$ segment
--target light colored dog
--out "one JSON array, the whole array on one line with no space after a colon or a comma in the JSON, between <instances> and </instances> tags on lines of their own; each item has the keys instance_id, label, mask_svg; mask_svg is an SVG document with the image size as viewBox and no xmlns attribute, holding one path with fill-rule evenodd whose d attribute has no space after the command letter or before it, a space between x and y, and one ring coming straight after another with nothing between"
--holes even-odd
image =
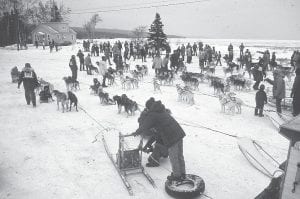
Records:
<instances>
[{"instance_id":1,"label":"light colored dog","mask_svg":"<svg viewBox=\"0 0 300 199\"><path fill-rule=\"evenodd\" d=\"M185 86L184 88L181 88L179 84L176 84L177 91L178 95L178 101L182 101L187 103L191 105L195 104L194 103L194 94L191 90L190 88Z\"/></svg>"},{"instance_id":2,"label":"light colored dog","mask_svg":"<svg viewBox=\"0 0 300 199\"><path fill-rule=\"evenodd\" d=\"M62 111L64 114L65 108L66 106L66 112L68 109L68 95L65 93L61 92L57 90L53 90L53 93L54 95L57 99L57 110L59 110L59 103L61 103L62 107Z\"/></svg>"},{"instance_id":3,"label":"light colored dog","mask_svg":"<svg viewBox=\"0 0 300 199\"><path fill-rule=\"evenodd\" d=\"M154 92L157 91L161 92L160 85L160 84L156 78L153 78L153 80Z\"/></svg>"},{"instance_id":4,"label":"light colored dog","mask_svg":"<svg viewBox=\"0 0 300 199\"><path fill-rule=\"evenodd\" d=\"M219 99L221 106L221 112L225 113L226 111L226 107L227 107L228 112L232 114L232 115L235 114L235 108L237 109L237 113L240 114L241 114L242 109L241 106L243 105L243 101L240 98L234 97L236 95L233 93L228 93L227 95L223 94L219 95Z\"/></svg>"}]
</instances>

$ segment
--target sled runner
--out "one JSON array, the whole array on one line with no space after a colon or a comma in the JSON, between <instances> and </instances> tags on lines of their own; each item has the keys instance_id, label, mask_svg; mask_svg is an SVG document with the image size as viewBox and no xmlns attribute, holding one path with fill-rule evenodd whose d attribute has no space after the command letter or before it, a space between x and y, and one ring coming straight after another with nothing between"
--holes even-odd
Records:
<instances>
[{"instance_id":1,"label":"sled runner","mask_svg":"<svg viewBox=\"0 0 300 199\"><path fill-rule=\"evenodd\" d=\"M203 193L205 189L205 185L204 181L201 177L191 174L186 174L186 179L182 181L173 181L167 180L165 183L165 189L168 194L174 197L179 198L192 198L197 196Z\"/></svg>"},{"instance_id":2,"label":"sled runner","mask_svg":"<svg viewBox=\"0 0 300 199\"><path fill-rule=\"evenodd\" d=\"M281 125L287 121L288 119L283 117L283 116L278 115L278 113L274 112L265 112L265 114L271 121L277 130L279 130L280 126Z\"/></svg>"},{"instance_id":3,"label":"sled runner","mask_svg":"<svg viewBox=\"0 0 300 199\"><path fill-rule=\"evenodd\" d=\"M279 163L273 158L256 142L255 141L248 138L242 137L238 137L237 139L239 148L244 156L248 160L250 164L262 173L267 176L271 178L278 172L278 173L282 173L283 171L278 167Z\"/></svg>"},{"instance_id":4,"label":"sled runner","mask_svg":"<svg viewBox=\"0 0 300 199\"><path fill-rule=\"evenodd\" d=\"M118 151L116 155L116 159L115 161L111 152L110 152L107 144L105 140L104 136L102 136L102 140L104 145L105 150L108 156L109 157L121 178L124 184L130 195L133 195L133 191L131 186L125 177L129 174L133 174L139 173L143 175L149 181L151 185L155 188L156 186L154 181L148 173L147 173L142 165L142 147L140 147L143 143L141 138L140 144L138 148L129 150L125 149L124 144L124 140L127 136L128 137L133 135L123 135L119 132L119 147Z\"/></svg>"}]
</instances>

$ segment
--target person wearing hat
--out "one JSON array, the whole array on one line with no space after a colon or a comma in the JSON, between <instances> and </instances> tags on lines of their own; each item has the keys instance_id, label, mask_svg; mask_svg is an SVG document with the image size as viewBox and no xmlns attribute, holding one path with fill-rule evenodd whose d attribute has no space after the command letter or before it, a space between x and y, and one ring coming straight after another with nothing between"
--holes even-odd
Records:
<instances>
[{"instance_id":1,"label":"person wearing hat","mask_svg":"<svg viewBox=\"0 0 300 199\"><path fill-rule=\"evenodd\" d=\"M77 80L77 71L78 69L76 61L75 55L72 55L70 60L69 62L69 66L71 70L72 74L72 80L75 81Z\"/></svg>"},{"instance_id":2,"label":"person wearing hat","mask_svg":"<svg viewBox=\"0 0 300 199\"><path fill-rule=\"evenodd\" d=\"M300 114L300 68L297 68L295 72L296 74L296 75L293 85L292 89L291 96L293 99L292 106L293 104L293 116L296 116Z\"/></svg>"},{"instance_id":3,"label":"person wearing hat","mask_svg":"<svg viewBox=\"0 0 300 199\"><path fill-rule=\"evenodd\" d=\"M263 77L262 68L260 65L255 65L252 70L252 73L254 78L255 84L253 85L253 89L256 90L258 90L258 87L261 81L263 81Z\"/></svg>"},{"instance_id":4,"label":"person wearing hat","mask_svg":"<svg viewBox=\"0 0 300 199\"><path fill-rule=\"evenodd\" d=\"M77 54L78 59L79 57L80 65L80 71L85 70L84 65L84 55L80 49Z\"/></svg>"},{"instance_id":5,"label":"person wearing hat","mask_svg":"<svg viewBox=\"0 0 300 199\"><path fill-rule=\"evenodd\" d=\"M271 80L268 78L265 79L267 82L273 85L273 90L272 88L273 94L273 98L277 99L276 100L276 109L278 113L282 113L281 106L281 102L285 97L285 83L284 78L283 80L284 74L279 70L275 70L273 73L274 80Z\"/></svg>"},{"instance_id":6,"label":"person wearing hat","mask_svg":"<svg viewBox=\"0 0 300 199\"><path fill-rule=\"evenodd\" d=\"M39 84L37 78L37 76L33 69L29 63L26 63L25 66L20 74L18 84L18 89L23 81L23 84L25 92L25 98L28 106L32 101L33 107L36 107L36 98L34 90L38 85Z\"/></svg>"},{"instance_id":7,"label":"person wearing hat","mask_svg":"<svg viewBox=\"0 0 300 199\"><path fill-rule=\"evenodd\" d=\"M161 57L158 51L156 54L156 55L153 60L152 68L155 69L155 74L157 75L159 74L161 69L163 66L163 62Z\"/></svg>"},{"instance_id":8,"label":"person wearing hat","mask_svg":"<svg viewBox=\"0 0 300 199\"><path fill-rule=\"evenodd\" d=\"M98 65L99 70L99 74L102 75L102 85L103 87L107 87L106 82L105 84L106 80L108 71L106 61L106 57L104 56L102 56L102 60L98 62L96 62L97 67Z\"/></svg>"},{"instance_id":9,"label":"person wearing hat","mask_svg":"<svg viewBox=\"0 0 300 199\"><path fill-rule=\"evenodd\" d=\"M162 156L164 158L168 157L168 149L164 144L159 132L154 128L151 128L147 134L147 135L151 135L151 136L143 148L143 151L147 153L152 152L151 154L148 158L148 163L146 163L146 166L149 167L158 167L159 165L159 160ZM145 109L142 112L138 120L138 122L140 125L143 121L146 115L149 111L152 105L154 104L155 100L152 96L146 103L145 105Z\"/></svg>"},{"instance_id":10,"label":"person wearing hat","mask_svg":"<svg viewBox=\"0 0 300 199\"><path fill-rule=\"evenodd\" d=\"M265 87L262 83L259 88L259 90L256 94L256 99L255 97L256 103L255 112L255 116L263 117L264 116L263 113L264 104L268 103L267 102L267 96L264 90L265 88Z\"/></svg>"},{"instance_id":11,"label":"person wearing hat","mask_svg":"<svg viewBox=\"0 0 300 199\"><path fill-rule=\"evenodd\" d=\"M161 101L154 101L149 110L145 115L142 121L140 122L139 127L132 135L147 135L147 131L149 134L149 130L153 128L157 131L162 140L164 146L168 148L168 151L172 169L172 173L167 178L168 180L173 181L180 181L184 179L186 174L185 167L185 163L183 153L183 138L185 137L185 133L179 124L170 114L165 108Z\"/></svg>"},{"instance_id":12,"label":"person wearing hat","mask_svg":"<svg viewBox=\"0 0 300 199\"><path fill-rule=\"evenodd\" d=\"M90 54L88 54L85 59L84 62L86 67L87 73L87 75L92 75L91 70L92 63L91 59Z\"/></svg>"}]
</instances>

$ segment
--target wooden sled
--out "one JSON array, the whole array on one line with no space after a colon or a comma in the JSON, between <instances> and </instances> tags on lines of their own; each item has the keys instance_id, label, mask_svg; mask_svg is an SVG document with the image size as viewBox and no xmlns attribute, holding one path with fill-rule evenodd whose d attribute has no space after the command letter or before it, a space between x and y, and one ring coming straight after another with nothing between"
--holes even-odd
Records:
<instances>
[{"instance_id":1,"label":"wooden sled","mask_svg":"<svg viewBox=\"0 0 300 199\"><path fill-rule=\"evenodd\" d=\"M275 177L273 176L279 173L282 174L283 172L279 167L279 163L273 158L255 141L249 138L243 137L238 137L237 140L239 148L240 149L242 153L252 166L265 175L271 178Z\"/></svg>"}]
</instances>

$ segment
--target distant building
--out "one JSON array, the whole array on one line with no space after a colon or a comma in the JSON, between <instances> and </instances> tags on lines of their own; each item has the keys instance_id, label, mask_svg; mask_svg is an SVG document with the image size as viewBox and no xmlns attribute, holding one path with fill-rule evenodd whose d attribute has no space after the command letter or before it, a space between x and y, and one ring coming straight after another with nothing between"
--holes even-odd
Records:
<instances>
[{"instance_id":1,"label":"distant building","mask_svg":"<svg viewBox=\"0 0 300 199\"><path fill-rule=\"evenodd\" d=\"M40 45L45 41L45 44L48 45L50 41L54 40L54 42L60 45L61 44L74 44L76 41L76 35L77 33L69 27L68 23L60 22L50 22L48 23L44 23L40 24L33 30L31 34L32 36L32 41L34 45L36 40L37 41L38 41Z\"/></svg>"}]
</instances>

